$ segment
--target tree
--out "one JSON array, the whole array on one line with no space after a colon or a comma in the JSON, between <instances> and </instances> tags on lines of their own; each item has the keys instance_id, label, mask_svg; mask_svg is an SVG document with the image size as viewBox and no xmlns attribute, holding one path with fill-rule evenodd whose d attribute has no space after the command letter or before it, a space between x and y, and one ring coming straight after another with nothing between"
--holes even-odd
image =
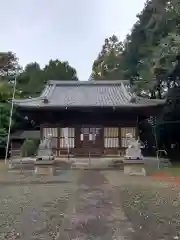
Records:
<instances>
[{"instance_id":1,"label":"tree","mask_svg":"<svg viewBox=\"0 0 180 240\"><path fill-rule=\"evenodd\" d=\"M115 79L129 79L138 95L144 94L148 97L153 98L163 98L168 92L168 97L166 109L159 120L160 125L164 135L161 135L161 141L167 140L166 146L170 146L172 142L176 139L176 143L179 139L180 134L177 129L177 123L180 119L179 110L180 112L180 97L179 99L180 87L180 7L179 0L147 0L143 9L137 16L138 20L134 25L130 34L128 35L123 43L118 55L114 54L112 41L107 39L98 57L95 61L92 68L92 78L97 79L112 79L109 77L115 75ZM118 41L115 38L115 43Z\"/></svg>"},{"instance_id":2,"label":"tree","mask_svg":"<svg viewBox=\"0 0 180 240\"><path fill-rule=\"evenodd\" d=\"M19 72L20 68L20 67L18 63L18 60L15 54L11 52L0 52L0 78L4 80L4 79L9 80L15 76L18 70Z\"/></svg>"},{"instance_id":3,"label":"tree","mask_svg":"<svg viewBox=\"0 0 180 240\"><path fill-rule=\"evenodd\" d=\"M20 71L21 69L18 63L18 60L15 54L11 52L7 52L3 53L1 51L0 56L0 147L4 148L6 143L9 124L11 102L13 94L13 88L15 77L17 77L17 83L15 95L15 98L23 97L27 97L39 95L48 80L78 80L76 70L70 66L68 62L62 62L58 60L50 60L48 64L42 69L41 69L39 64L36 62L28 64L27 65L24 70ZM32 122L29 121L20 116L14 107L11 129L12 130L17 129L21 125L32 126Z\"/></svg>"},{"instance_id":4,"label":"tree","mask_svg":"<svg viewBox=\"0 0 180 240\"><path fill-rule=\"evenodd\" d=\"M2 131L3 133L4 131L6 132L8 131L9 121L10 114L11 102L12 97L13 93L13 87L12 83L6 82L7 81L3 81L1 82L0 83L0 128ZM22 95L21 94L19 91L16 91L15 95L17 99L18 98ZM12 125L13 127L15 123L14 119L13 118Z\"/></svg>"},{"instance_id":5,"label":"tree","mask_svg":"<svg viewBox=\"0 0 180 240\"><path fill-rule=\"evenodd\" d=\"M44 67L43 71L44 79L45 81L50 80L78 80L77 75L77 74L76 70L72 67L70 66L68 62L62 62L57 59L55 60L50 60L48 64Z\"/></svg>"},{"instance_id":6,"label":"tree","mask_svg":"<svg viewBox=\"0 0 180 240\"><path fill-rule=\"evenodd\" d=\"M153 86L155 91L153 94L157 97L161 97L160 90L161 87L164 87L164 82L163 75L169 71L173 66L172 62L176 55L179 50L179 41L180 37L179 20L180 13L178 12L179 6L178 0L174 0L170 1L166 0L152 0L147 2L143 10L138 16L138 20L136 24L135 24L131 33L125 41L125 47L123 61L128 70L129 76L133 79L135 84L140 82L141 87L149 88L149 86Z\"/></svg>"},{"instance_id":7,"label":"tree","mask_svg":"<svg viewBox=\"0 0 180 240\"><path fill-rule=\"evenodd\" d=\"M0 148L4 148L6 144L6 140L9 126L10 113L12 96L13 96L13 86L12 82L4 80L3 80L1 81L0 82ZM14 108L12 121L11 123L11 127L12 129L17 126L16 116L16 112ZM15 94L16 98L20 97L21 95L22 94L18 91L16 91Z\"/></svg>"},{"instance_id":8,"label":"tree","mask_svg":"<svg viewBox=\"0 0 180 240\"><path fill-rule=\"evenodd\" d=\"M12 98L12 92L13 88L12 90L12 85L9 83L5 81L1 81L0 84L0 102L3 103L7 101L7 100Z\"/></svg>"},{"instance_id":9,"label":"tree","mask_svg":"<svg viewBox=\"0 0 180 240\"><path fill-rule=\"evenodd\" d=\"M33 63L27 64L25 68L18 77L17 80L17 88L23 92L24 97L31 96L35 95L40 93L44 85L43 72L41 69L39 64L35 62Z\"/></svg>"},{"instance_id":10,"label":"tree","mask_svg":"<svg viewBox=\"0 0 180 240\"><path fill-rule=\"evenodd\" d=\"M92 68L92 73L91 78L96 80L107 79L113 79L111 80L119 79L123 76L122 75L120 67L121 61L121 57L123 50L123 44L118 40L117 36L113 35L112 37L105 39L105 42L100 53L99 54L97 58L94 62Z\"/></svg>"},{"instance_id":11,"label":"tree","mask_svg":"<svg viewBox=\"0 0 180 240\"><path fill-rule=\"evenodd\" d=\"M146 91L147 96L162 98L164 94L165 85L169 86L164 77L173 67L175 63L175 57L180 50L180 7L179 0L147 0L142 11L137 15L138 19L134 25L130 34L126 38L124 42L120 44L116 36L105 40L105 43L98 57L93 64L92 77L101 79L109 78L115 75L115 79L121 78L126 79L130 79L134 86L134 87L138 94L142 94L142 90ZM114 49L117 49L118 55L114 54Z\"/></svg>"},{"instance_id":12,"label":"tree","mask_svg":"<svg viewBox=\"0 0 180 240\"><path fill-rule=\"evenodd\" d=\"M44 86L48 80L60 80L58 81L65 80L78 80L76 70L70 66L68 62L62 62L58 60L50 60L48 64L42 69L41 69L39 64L35 62L27 65L24 70L19 76L17 80L17 88L22 91L25 97L30 96L34 96L39 95L44 87Z\"/></svg>"},{"instance_id":13,"label":"tree","mask_svg":"<svg viewBox=\"0 0 180 240\"><path fill-rule=\"evenodd\" d=\"M180 76L180 65L176 58L180 51L180 24L179 20L180 14L179 0L173 0L169 1L165 0L152 0L147 2L144 9L138 16L138 21L135 25L131 33L126 40L123 58L124 66L128 67L128 72L131 79L132 79L137 91L141 95L141 90L145 90L149 96L156 98L162 98L168 89L168 98L166 107L159 120L157 131L161 144L168 148L174 143L179 141L179 134L177 126L177 123L180 119L179 111L180 107L179 103L179 88L180 84L179 80Z\"/></svg>"}]
</instances>

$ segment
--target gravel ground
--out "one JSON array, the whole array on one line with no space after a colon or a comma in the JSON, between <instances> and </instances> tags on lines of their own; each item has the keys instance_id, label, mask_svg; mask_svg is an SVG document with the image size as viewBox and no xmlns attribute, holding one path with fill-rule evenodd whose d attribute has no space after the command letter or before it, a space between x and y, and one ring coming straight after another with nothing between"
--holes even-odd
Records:
<instances>
[{"instance_id":1,"label":"gravel ground","mask_svg":"<svg viewBox=\"0 0 180 240\"><path fill-rule=\"evenodd\" d=\"M24 174L13 173L13 172L1 174L0 179L1 194L0 203L0 239L40 240L43 239L50 240L54 239L59 240L79 239L83 240L96 239L102 239L106 240L113 239L124 239L124 235L129 240L132 233L132 227L125 216L119 203L119 199L104 175L97 171L65 171L57 176L47 177L37 177L28 172Z\"/></svg>"},{"instance_id":2,"label":"gravel ground","mask_svg":"<svg viewBox=\"0 0 180 240\"><path fill-rule=\"evenodd\" d=\"M121 171L85 171L71 170L69 171L59 171L57 176L36 177L30 171L23 174L13 172L7 173L1 173L0 178L1 195L0 202L0 239L40 240L44 239L49 240L63 240L76 239L87 240L91 239L102 240L108 240L112 239L121 240L137 240L180 239L180 187L175 185L154 181L150 178L146 177L125 177Z\"/></svg>"},{"instance_id":3,"label":"gravel ground","mask_svg":"<svg viewBox=\"0 0 180 240\"><path fill-rule=\"evenodd\" d=\"M4 174L1 178L1 187L0 210L0 239L18 239L22 240L39 239L55 239L55 237L59 232L59 228L64 217L65 211L68 205L69 200L77 189L76 183L78 176L78 172L68 172L56 177L47 178L37 178L28 174L22 175L10 173L10 175ZM33 184L28 184L31 183L32 177L34 180Z\"/></svg>"},{"instance_id":4,"label":"gravel ground","mask_svg":"<svg viewBox=\"0 0 180 240\"><path fill-rule=\"evenodd\" d=\"M180 186L169 183L154 181L150 178L138 177L127 177L120 174L116 172L108 172L106 176L119 194L120 201L122 205L124 211L129 220L132 224L135 233L131 236L133 240L172 240L172 239L176 240L180 239ZM116 180L119 178L119 181Z\"/></svg>"},{"instance_id":5,"label":"gravel ground","mask_svg":"<svg viewBox=\"0 0 180 240\"><path fill-rule=\"evenodd\" d=\"M122 203L125 211L128 217L133 224L135 229L135 234L134 238L139 240L144 239L148 240L157 239L162 239L166 240L175 239L180 239L180 187L175 187L173 188L169 186L163 188L158 186L154 187L150 186L134 186L128 185L123 187L120 191Z\"/></svg>"}]
</instances>

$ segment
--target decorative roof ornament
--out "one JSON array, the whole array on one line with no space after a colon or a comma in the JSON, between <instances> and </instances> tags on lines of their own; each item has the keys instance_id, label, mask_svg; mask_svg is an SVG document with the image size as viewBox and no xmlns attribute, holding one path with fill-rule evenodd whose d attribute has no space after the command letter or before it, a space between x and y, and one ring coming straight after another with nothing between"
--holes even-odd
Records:
<instances>
[{"instance_id":1,"label":"decorative roof ornament","mask_svg":"<svg viewBox=\"0 0 180 240\"><path fill-rule=\"evenodd\" d=\"M130 102L133 103L137 103L137 98L134 96L132 96Z\"/></svg>"},{"instance_id":2,"label":"decorative roof ornament","mask_svg":"<svg viewBox=\"0 0 180 240\"><path fill-rule=\"evenodd\" d=\"M47 104L48 102L49 104L49 101L47 97L44 97L43 99L43 103Z\"/></svg>"}]
</instances>

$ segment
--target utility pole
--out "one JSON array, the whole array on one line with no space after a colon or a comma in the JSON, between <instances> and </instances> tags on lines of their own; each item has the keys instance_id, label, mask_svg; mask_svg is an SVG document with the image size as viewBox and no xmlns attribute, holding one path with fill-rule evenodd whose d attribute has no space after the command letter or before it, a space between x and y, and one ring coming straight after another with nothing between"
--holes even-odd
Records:
<instances>
[{"instance_id":1,"label":"utility pole","mask_svg":"<svg viewBox=\"0 0 180 240\"><path fill-rule=\"evenodd\" d=\"M13 88L13 92L11 104L10 114L9 121L8 134L6 148L5 160L5 164L7 164L8 153L10 140L11 127L12 123L12 118L14 105L14 101L16 89L17 77L17 73L15 76Z\"/></svg>"}]
</instances>

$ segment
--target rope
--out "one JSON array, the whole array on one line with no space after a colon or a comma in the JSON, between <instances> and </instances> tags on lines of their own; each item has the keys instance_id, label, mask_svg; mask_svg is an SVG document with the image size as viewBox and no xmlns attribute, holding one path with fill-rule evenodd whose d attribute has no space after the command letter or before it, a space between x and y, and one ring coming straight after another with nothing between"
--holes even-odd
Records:
<instances>
[{"instance_id":1,"label":"rope","mask_svg":"<svg viewBox=\"0 0 180 240\"><path fill-rule=\"evenodd\" d=\"M9 121L8 134L6 148L5 160L5 164L7 164L8 150L9 149L10 135L12 122L12 118L14 105L14 101L16 89L17 75L15 75L15 78L13 88L13 92L11 104L10 115Z\"/></svg>"}]
</instances>

